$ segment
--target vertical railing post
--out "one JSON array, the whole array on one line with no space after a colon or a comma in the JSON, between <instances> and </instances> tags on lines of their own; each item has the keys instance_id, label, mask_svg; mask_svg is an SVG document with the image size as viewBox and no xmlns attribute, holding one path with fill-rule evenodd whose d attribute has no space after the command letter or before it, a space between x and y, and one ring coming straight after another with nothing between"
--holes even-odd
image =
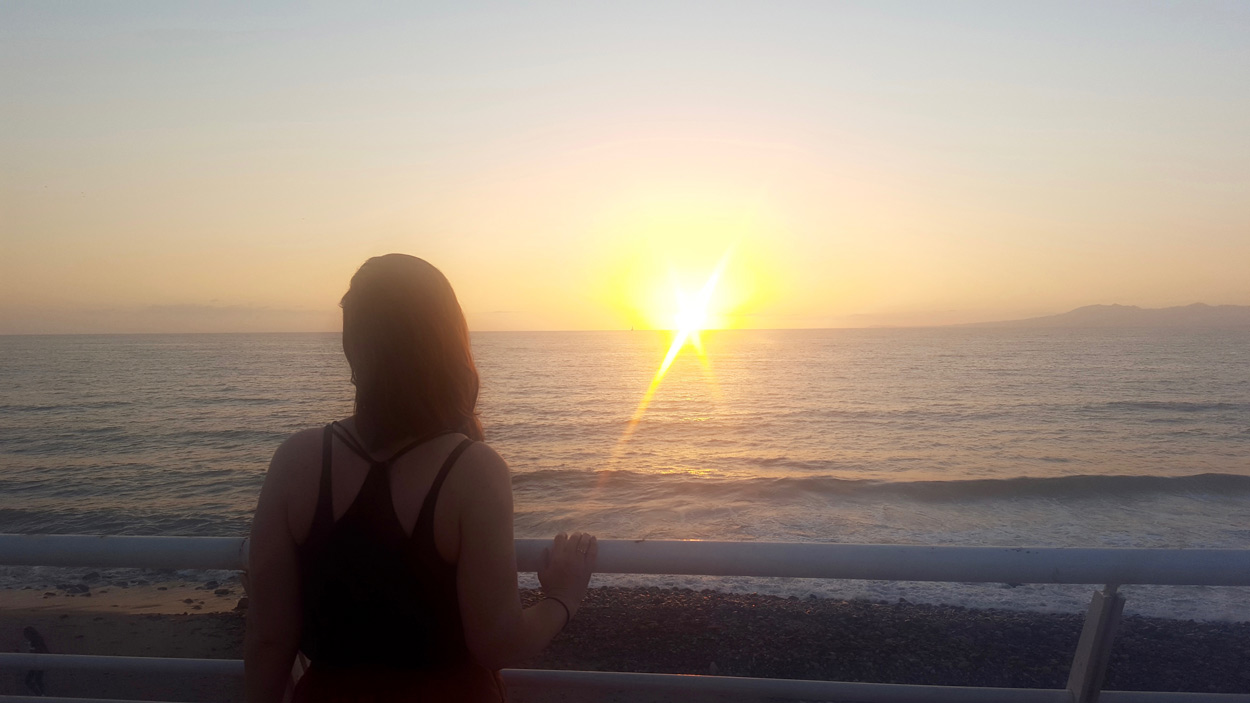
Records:
<instances>
[{"instance_id":1,"label":"vertical railing post","mask_svg":"<svg viewBox=\"0 0 1250 703\"><path fill-rule=\"evenodd\" d=\"M1113 641L1124 606L1124 597L1117 593L1117 584L1107 584L1102 592L1094 592L1074 657L1067 686L1075 703L1096 703L1104 680Z\"/></svg>"}]
</instances>

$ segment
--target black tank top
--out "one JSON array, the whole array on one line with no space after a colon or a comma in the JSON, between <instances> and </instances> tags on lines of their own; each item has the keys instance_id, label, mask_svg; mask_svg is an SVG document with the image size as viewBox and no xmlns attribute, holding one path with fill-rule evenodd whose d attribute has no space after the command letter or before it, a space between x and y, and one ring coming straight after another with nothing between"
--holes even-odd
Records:
<instances>
[{"instance_id":1,"label":"black tank top","mask_svg":"<svg viewBox=\"0 0 1250 703\"><path fill-rule=\"evenodd\" d=\"M464 641L456 588L456 566L443 561L436 550L433 527L435 507L441 486L460 455L474 442L465 438L446 459L427 493L411 536L406 534L394 511L388 472L394 461L433 436L413 442L385 461L377 461L341 426L333 422L325 427L318 503L310 535L299 550L303 621L301 648L317 668L376 668L429 671L459 667L472 661ZM336 522L332 510L331 453L335 437L371 464L369 471L354 501Z\"/></svg>"}]
</instances>

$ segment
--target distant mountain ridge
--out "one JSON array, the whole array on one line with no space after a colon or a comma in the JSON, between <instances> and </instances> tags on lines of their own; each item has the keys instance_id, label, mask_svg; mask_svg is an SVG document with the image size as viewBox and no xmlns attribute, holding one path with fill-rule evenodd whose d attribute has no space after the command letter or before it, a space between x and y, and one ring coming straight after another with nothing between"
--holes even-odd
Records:
<instances>
[{"instance_id":1,"label":"distant mountain ridge","mask_svg":"<svg viewBox=\"0 0 1250 703\"><path fill-rule=\"evenodd\" d=\"M1250 327L1250 306L1238 305L1208 305L1201 302L1189 305L1163 308L1145 308L1115 304L1083 306L1062 314L1017 320L977 323L961 326L990 327L1227 327Z\"/></svg>"}]
</instances>

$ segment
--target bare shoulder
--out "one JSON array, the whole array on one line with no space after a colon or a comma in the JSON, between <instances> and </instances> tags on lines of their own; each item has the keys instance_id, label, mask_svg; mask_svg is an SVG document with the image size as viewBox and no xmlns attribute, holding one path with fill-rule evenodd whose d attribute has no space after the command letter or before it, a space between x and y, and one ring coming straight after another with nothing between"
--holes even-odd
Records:
<instances>
[{"instance_id":1,"label":"bare shoulder","mask_svg":"<svg viewBox=\"0 0 1250 703\"><path fill-rule=\"evenodd\" d=\"M494 449L484 442L478 441L467 447L460 461L472 467L475 474L483 479L488 475L507 477L509 470L507 463Z\"/></svg>"},{"instance_id":2,"label":"bare shoulder","mask_svg":"<svg viewBox=\"0 0 1250 703\"><path fill-rule=\"evenodd\" d=\"M301 494L300 485L309 483L305 475L319 465L320 431L316 429L307 429L288 437L275 451L263 484L252 527L253 553L276 540L285 545L292 535L301 534L295 530L292 520L296 518L288 508L294 503L307 503L308 499ZM306 519L301 514L298 521L311 524L311 510Z\"/></svg>"},{"instance_id":3,"label":"bare shoulder","mask_svg":"<svg viewBox=\"0 0 1250 703\"><path fill-rule=\"evenodd\" d=\"M298 432L287 438L276 450L270 463L269 472L270 480L287 481L304 471L310 466L319 466L323 440L323 428L310 428Z\"/></svg>"},{"instance_id":4,"label":"bare shoulder","mask_svg":"<svg viewBox=\"0 0 1250 703\"><path fill-rule=\"evenodd\" d=\"M492 448L484 442L476 442L467 448L448 478L449 487L459 496L471 503L477 503L484 499L488 502L496 502L505 495L511 500L511 479L509 467L504 459Z\"/></svg>"}]
</instances>

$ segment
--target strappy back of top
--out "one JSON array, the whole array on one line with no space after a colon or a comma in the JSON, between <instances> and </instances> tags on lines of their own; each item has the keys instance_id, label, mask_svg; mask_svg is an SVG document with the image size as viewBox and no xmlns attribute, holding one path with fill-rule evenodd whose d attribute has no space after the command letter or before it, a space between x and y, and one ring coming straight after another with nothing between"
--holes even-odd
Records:
<instances>
[{"instance_id":1,"label":"strappy back of top","mask_svg":"<svg viewBox=\"0 0 1250 703\"><path fill-rule=\"evenodd\" d=\"M426 495L410 536L396 517L388 473L393 463L412 449L442 434L417 439L383 461L375 460L346 429L334 422L325 427L318 502L311 532L299 551L303 620L301 649L319 667L414 669L441 669L456 666L467 660L456 590L455 565L442 561L434 542L434 515L440 488L461 454L474 442L468 438L459 443L444 461ZM371 465L353 502L336 522L333 515L331 462L335 437Z\"/></svg>"}]
</instances>

